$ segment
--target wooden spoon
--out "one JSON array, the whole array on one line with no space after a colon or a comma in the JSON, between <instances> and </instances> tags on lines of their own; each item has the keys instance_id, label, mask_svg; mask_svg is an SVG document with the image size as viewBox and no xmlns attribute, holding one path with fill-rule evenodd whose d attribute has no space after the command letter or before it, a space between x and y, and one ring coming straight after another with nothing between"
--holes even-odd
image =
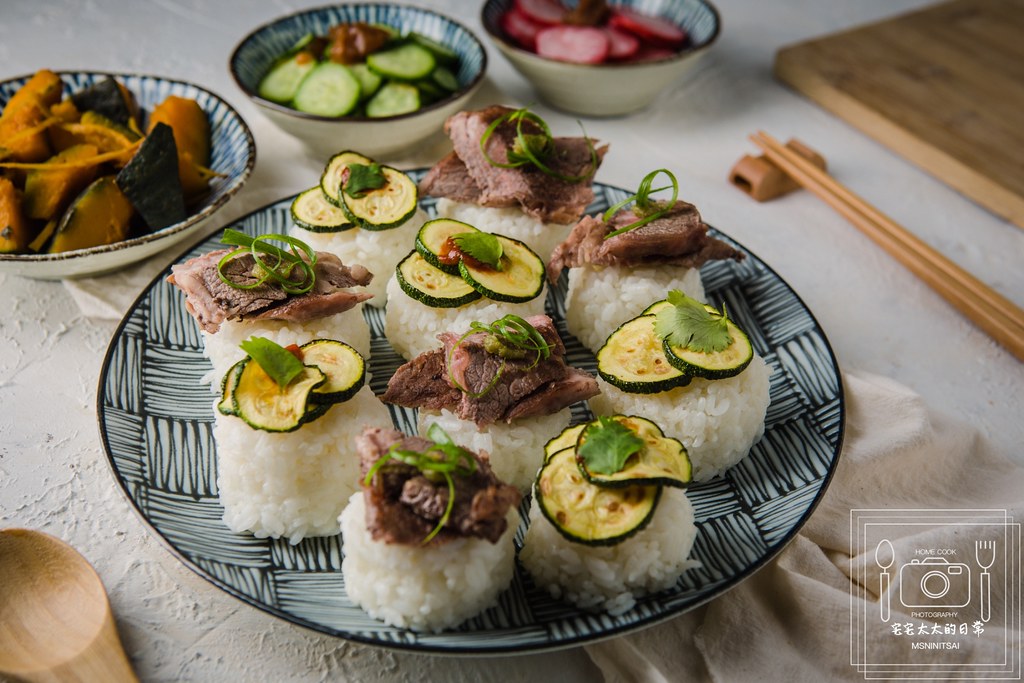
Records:
<instances>
[{"instance_id":1,"label":"wooden spoon","mask_svg":"<svg viewBox=\"0 0 1024 683\"><path fill-rule=\"evenodd\" d=\"M0 676L7 675L35 682L84 682L88 681L133 682L137 681L120 642L103 584L94 569L82 555L62 541L45 533L23 529L0 530Z\"/></svg>"}]
</instances>

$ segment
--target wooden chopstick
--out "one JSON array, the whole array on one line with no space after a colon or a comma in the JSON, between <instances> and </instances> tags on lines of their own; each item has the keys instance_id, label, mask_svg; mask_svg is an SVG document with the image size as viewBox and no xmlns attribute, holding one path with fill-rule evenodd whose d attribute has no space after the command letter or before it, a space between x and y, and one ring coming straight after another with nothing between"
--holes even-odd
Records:
<instances>
[{"instance_id":1,"label":"wooden chopstick","mask_svg":"<svg viewBox=\"0 0 1024 683\"><path fill-rule=\"evenodd\" d=\"M962 313L1020 360L1024 360L1024 311L889 218L823 171L766 133L760 131L750 139L763 150L766 157L804 187L826 202L921 279Z\"/></svg>"}]
</instances>

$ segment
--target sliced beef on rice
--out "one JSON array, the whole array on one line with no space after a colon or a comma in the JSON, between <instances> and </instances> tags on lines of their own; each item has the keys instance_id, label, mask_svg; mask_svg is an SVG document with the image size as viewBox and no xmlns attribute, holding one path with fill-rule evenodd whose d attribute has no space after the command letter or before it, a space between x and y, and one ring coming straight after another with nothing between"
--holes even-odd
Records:
<instances>
[{"instance_id":1,"label":"sliced beef on rice","mask_svg":"<svg viewBox=\"0 0 1024 683\"><path fill-rule=\"evenodd\" d=\"M575 182L556 178L531 165L508 168L497 167L486 158L480 144L487 129L496 119L514 110L495 105L479 111L456 113L445 122L445 131L453 142L454 152L441 160L421 181L420 192L427 196L440 196L489 207L519 206L527 214L544 222L569 223L576 221L594 198L591 182L596 168L592 169L592 142L582 137L553 137L553 153L545 162L553 172L568 177L590 174L586 179ZM494 130L485 145L487 154L493 161L503 164L508 162L508 151L513 148L517 134L517 123L505 121ZM533 122L523 121L523 133L536 134L542 132ZM594 148L598 166L607 150L607 144Z\"/></svg>"},{"instance_id":2,"label":"sliced beef on rice","mask_svg":"<svg viewBox=\"0 0 1024 683\"><path fill-rule=\"evenodd\" d=\"M444 197L459 202L474 204L481 204L481 191L469 174L465 165L453 151L432 166L418 184L419 193L425 196ZM505 206L511 206L516 204L510 200Z\"/></svg>"},{"instance_id":3,"label":"sliced beef on rice","mask_svg":"<svg viewBox=\"0 0 1024 683\"><path fill-rule=\"evenodd\" d=\"M389 382L382 401L412 408L448 409L464 420L472 421L481 426L523 417L552 414L574 403L595 396L599 391L596 379L588 373L568 366L565 361L565 348L551 319L543 314L526 319L541 335L550 348L550 357L537 362L534 353L526 352L519 357L513 357L488 333L477 332L464 337L453 333L440 333L442 348L426 352L399 368Z\"/></svg>"},{"instance_id":4,"label":"sliced beef on rice","mask_svg":"<svg viewBox=\"0 0 1024 683\"><path fill-rule=\"evenodd\" d=\"M620 210L606 223L598 217L586 216L578 222L564 242L555 248L547 267L548 278L554 283L564 268L578 267L587 264L629 267L633 266L659 264L696 268L710 260L729 259L741 260L746 256L723 241L708 235L708 227L702 220L695 206L683 201L677 201L673 209L666 214L642 226L609 238L609 234L638 220L638 216L631 210Z\"/></svg>"},{"instance_id":5,"label":"sliced beef on rice","mask_svg":"<svg viewBox=\"0 0 1024 683\"><path fill-rule=\"evenodd\" d=\"M425 476L417 467L389 457L388 452L393 445L402 450L425 453L434 445L432 441L414 436L406 436L396 430L368 427L355 439L363 479L380 458L388 457L389 461L378 469L372 481L364 489L366 524L374 540L405 545L420 545L442 519L449 500L448 484L444 479ZM467 451L477 464L472 474L453 474L455 497L449 519L430 544L440 544L459 537L483 538L495 544L507 530L507 511L519 504L521 496L516 488L500 481L492 471L487 458Z\"/></svg>"},{"instance_id":6,"label":"sliced beef on rice","mask_svg":"<svg viewBox=\"0 0 1024 683\"><path fill-rule=\"evenodd\" d=\"M180 288L186 295L186 308L206 332L216 333L223 322L231 320L259 320L268 319L304 322L346 311L372 297L369 293L352 289L369 284L373 276L365 267L359 265L345 266L336 255L318 251L314 271L316 278L313 290L303 295L291 295L271 280L250 289L240 289L225 283L218 272L218 263L229 249L210 252L173 266L168 282ZM251 285L257 282L255 258L250 254L242 254L225 263L224 276L241 285ZM296 269L294 277L299 281L303 275Z\"/></svg>"}]
</instances>

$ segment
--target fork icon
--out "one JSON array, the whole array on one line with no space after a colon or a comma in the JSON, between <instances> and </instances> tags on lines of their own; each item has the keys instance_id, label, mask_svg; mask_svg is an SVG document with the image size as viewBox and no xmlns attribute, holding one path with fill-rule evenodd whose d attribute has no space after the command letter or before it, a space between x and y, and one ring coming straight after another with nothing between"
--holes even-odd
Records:
<instances>
[{"instance_id":1,"label":"fork icon","mask_svg":"<svg viewBox=\"0 0 1024 683\"><path fill-rule=\"evenodd\" d=\"M995 541L975 541L976 560L979 566L982 570L980 578L981 586L981 620L986 623L990 620L991 598L990 574L988 570L995 563L996 547Z\"/></svg>"}]
</instances>

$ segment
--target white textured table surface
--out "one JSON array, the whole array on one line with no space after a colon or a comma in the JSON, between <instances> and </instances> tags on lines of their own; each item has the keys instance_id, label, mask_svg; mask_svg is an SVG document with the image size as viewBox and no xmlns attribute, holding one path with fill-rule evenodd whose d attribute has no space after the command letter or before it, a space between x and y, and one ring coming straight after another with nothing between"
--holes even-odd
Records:
<instances>
[{"instance_id":1,"label":"white textured table surface","mask_svg":"<svg viewBox=\"0 0 1024 683\"><path fill-rule=\"evenodd\" d=\"M726 182L727 171L742 154L754 151L745 136L760 128L784 139L795 135L825 154L836 177L1016 303L1024 303L1024 231L988 213L885 148L771 80L771 60L780 46L928 4L917 0L861 0L854 2L715 0L723 18L723 34L699 67L646 111L624 119L585 121L588 133L612 144L598 179L630 188L651 168L671 167L681 179L682 196L698 205L706 221L734 237L767 262L800 293L825 330L842 367L887 375L909 386L942 412L964 416L1011 458L1022 463L1024 367L822 203L805 192L763 205L748 199ZM582 649L522 657L461 659L410 655L356 645L293 626L240 603L188 571L148 533L116 488L96 431L95 391L102 358L117 321L84 316L63 285L0 275L0 525L39 528L72 542L96 566L108 589L126 649L142 680L496 680L600 680L599 672ZM324 164L263 119L232 82L225 64L237 40L252 27L315 2L50 0L0 4L0 78L22 75L41 68L128 71L163 75L198 83L226 97L251 125L258 148L257 169L242 192L222 211L212 230L266 203L306 188ZM536 101L528 86L492 48L488 81L476 103ZM455 15L480 35L479 3L455 0L416 2ZM428 165L446 149L441 141L394 162L406 167ZM537 107L557 132L576 128L572 118ZM151 264L154 275L173 253Z\"/></svg>"}]
</instances>

